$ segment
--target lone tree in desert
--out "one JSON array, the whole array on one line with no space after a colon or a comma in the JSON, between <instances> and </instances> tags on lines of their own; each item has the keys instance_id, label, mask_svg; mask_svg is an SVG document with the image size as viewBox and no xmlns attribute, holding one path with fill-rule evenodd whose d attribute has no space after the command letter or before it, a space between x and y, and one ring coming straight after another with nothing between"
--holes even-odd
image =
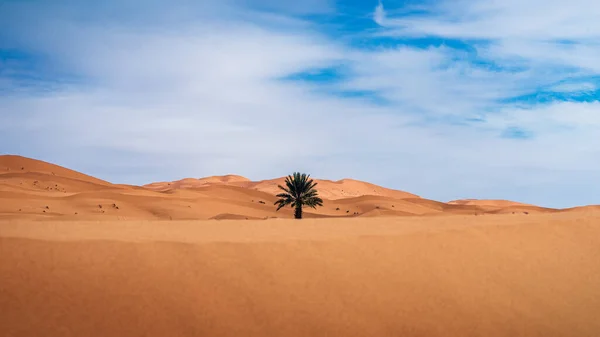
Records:
<instances>
[{"instance_id":1,"label":"lone tree in desert","mask_svg":"<svg viewBox=\"0 0 600 337\"><path fill-rule=\"evenodd\" d=\"M274 204L278 206L277 211L286 206L289 205L295 210L294 215L296 219L302 219L303 210L303 206L307 206L316 209L317 206L323 206L323 200L318 197L318 192L314 188L317 184L307 174L295 172L293 175L288 176L285 181L286 187L279 185L277 186L286 193L277 194L278 199Z\"/></svg>"}]
</instances>

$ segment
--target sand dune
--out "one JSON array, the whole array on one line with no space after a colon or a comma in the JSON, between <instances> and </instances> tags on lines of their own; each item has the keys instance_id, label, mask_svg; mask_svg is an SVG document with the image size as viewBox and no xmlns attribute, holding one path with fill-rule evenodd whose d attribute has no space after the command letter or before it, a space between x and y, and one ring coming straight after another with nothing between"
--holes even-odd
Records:
<instances>
[{"instance_id":1,"label":"sand dune","mask_svg":"<svg viewBox=\"0 0 600 337\"><path fill-rule=\"evenodd\" d=\"M136 186L114 184L54 165L16 156L0 156L0 336L334 336L599 336L600 326L600 205L558 210L501 200L461 200L444 203L358 181L318 181L325 207L306 210L304 221L291 220L291 208L275 212L275 187L282 179L255 182L233 175Z\"/></svg>"},{"instance_id":2,"label":"sand dune","mask_svg":"<svg viewBox=\"0 0 600 337\"><path fill-rule=\"evenodd\" d=\"M524 206L535 206L528 204L512 201L506 200L496 200L474 199L464 199L462 200L456 200L448 202L448 204L461 205L481 206L484 207L495 207L493 208L501 207Z\"/></svg>"},{"instance_id":3,"label":"sand dune","mask_svg":"<svg viewBox=\"0 0 600 337\"><path fill-rule=\"evenodd\" d=\"M289 208L277 212L273 205L279 192L278 185L283 183L284 178L261 181L253 181L237 175L216 176L198 179L190 178L172 182L163 182L140 186L114 184L68 169L48 163L18 156L0 156L0 219L71 220L201 220L291 218L293 214ZM309 218L320 217L363 217L469 215L492 214L527 214L565 211L581 211L580 209L566 210L556 210L503 200L458 200L447 203L426 199L407 192L389 189L368 183L349 179L337 181L316 179L320 196L325 200L324 206L317 209L306 209L305 216Z\"/></svg>"},{"instance_id":4,"label":"sand dune","mask_svg":"<svg viewBox=\"0 0 600 337\"><path fill-rule=\"evenodd\" d=\"M2 174L2 181L7 177L5 173L19 173L17 174L31 173L44 174L50 176L55 176L67 178L84 182L87 182L99 185L113 185L108 182L56 165L41 161L20 156L10 155L2 155L0 158L0 174Z\"/></svg>"},{"instance_id":5,"label":"sand dune","mask_svg":"<svg viewBox=\"0 0 600 337\"><path fill-rule=\"evenodd\" d=\"M152 190L161 191L176 189L185 189L203 187L211 185L220 184L239 186L251 181L245 177L234 175L226 175L224 176L216 176L197 179L195 178L187 178L171 182L158 182L145 185L144 187Z\"/></svg>"},{"instance_id":6,"label":"sand dune","mask_svg":"<svg viewBox=\"0 0 600 337\"><path fill-rule=\"evenodd\" d=\"M379 186L364 182L349 179L345 179L337 181L314 179L318 184L318 188L321 196L326 199L330 200L334 200L355 197L366 195L382 196L395 199L399 199L413 197L419 197L407 192L389 189ZM279 179L268 180L250 183L246 187L273 194L281 193L278 185L284 185L285 178L277 178Z\"/></svg>"},{"instance_id":7,"label":"sand dune","mask_svg":"<svg viewBox=\"0 0 600 337\"><path fill-rule=\"evenodd\" d=\"M0 224L0 325L3 336L290 336L491 336L600 336L600 286L600 211L590 214L567 212L519 217L502 215L472 216L369 218L304 220L301 225L292 220L193 222L14 222Z\"/></svg>"},{"instance_id":8,"label":"sand dune","mask_svg":"<svg viewBox=\"0 0 600 337\"><path fill-rule=\"evenodd\" d=\"M275 195L281 192L277 185L285 186L285 177L270 180L258 181L253 182L246 178L239 176L226 175L228 176L213 177L197 179L189 178L172 182L168 182L154 183L143 186L153 190L162 191L172 189L185 189L203 187L209 185L228 185L242 187ZM407 192L389 189L368 183L349 179L345 179L337 181L314 179L318 183L318 187L321 197L330 200L341 199L366 195L383 196L396 199L419 197Z\"/></svg>"}]
</instances>

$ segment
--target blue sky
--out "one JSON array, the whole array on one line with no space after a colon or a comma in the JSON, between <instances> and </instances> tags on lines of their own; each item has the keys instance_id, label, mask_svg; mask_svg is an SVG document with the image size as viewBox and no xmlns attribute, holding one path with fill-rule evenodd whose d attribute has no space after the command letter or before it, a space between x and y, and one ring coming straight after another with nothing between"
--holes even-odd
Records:
<instances>
[{"instance_id":1,"label":"blue sky","mask_svg":"<svg viewBox=\"0 0 600 337\"><path fill-rule=\"evenodd\" d=\"M404 190L442 201L464 198L509 199L554 207L600 204L600 24L600 4L591 0L476 1L472 0L411 1L306 0L289 2L272 0L76 1L0 0L0 153L19 154L53 162L118 183L144 184L149 182L234 173L256 180L282 176L299 169L320 178L337 179L349 177Z\"/></svg>"}]
</instances>

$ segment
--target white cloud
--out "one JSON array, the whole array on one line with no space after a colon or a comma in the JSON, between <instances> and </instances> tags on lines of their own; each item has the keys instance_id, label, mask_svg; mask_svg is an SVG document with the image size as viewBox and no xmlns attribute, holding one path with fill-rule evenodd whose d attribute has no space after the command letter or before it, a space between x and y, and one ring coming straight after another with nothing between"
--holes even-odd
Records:
<instances>
[{"instance_id":1,"label":"white cloud","mask_svg":"<svg viewBox=\"0 0 600 337\"><path fill-rule=\"evenodd\" d=\"M379 92L381 96L414 112L433 117L448 116L459 116L464 118L477 117L494 101L520 94L534 89L536 84L528 80L532 73L504 73L484 68L475 68L469 61L457 59L461 53L443 46L438 48L418 49L408 47L361 53L356 56L355 77L344 84L345 88L359 90L371 90Z\"/></svg>"},{"instance_id":2,"label":"white cloud","mask_svg":"<svg viewBox=\"0 0 600 337\"><path fill-rule=\"evenodd\" d=\"M579 92L592 92L598 89L597 85L595 83L587 82L583 82L581 83L562 83L555 85L550 88L551 91L558 92L572 93Z\"/></svg>"},{"instance_id":3,"label":"white cloud","mask_svg":"<svg viewBox=\"0 0 600 337\"><path fill-rule=\"evenodd\" d=\"M378 24L383 26L386 18L386 14L383 3L380 0L374 12L374 21Z\"/></svg>"},{"instance_id":4,"label":"white cloud","mask_svg":"<svg viewBox=\"0 0 600 337\"><path fill-rule=\"evenodd\" d=\"M429 14L416 16L409 16L398 18L389 18L385 21L386 26L402 28L404 34L423 34L463 38L499 38L541 39L545 40L556 39L576 39L597 38L600 26L597 18L600 14L600 5L595 0L578 0L567 2L559 0L532 0L525 2L516 0L488 1L484 2L469 0L444 0L430 3Z\"/></svg>"},{"instance_id":5,"label":"white cloud","mask_svg":"<svg viewBox=\"0 0 600 337\"><path fill-rule=\"evenodd\" d=\"M306 0L289 2L291 1L271 0L233 0L233 2L250 7L257 7L263 9L297 14L324 13L332 12L335 8L334 0Z\"/></svg>"},{"instance_id":6,"label":"white cloud","mask_svg":"<svg viewBox=\"0 0 600 337\"><path fill-rule=\"evenodd\" d=\"M596 57L600 52L600 13L600 3L593 0L560 1L532 0L524 2L515 0L497 1L481 1L465 0L457 1L443 0L431 4L427 14L393 17L386 16L386 20L377 22L389 28L381 34L393 36L432 36L448 38L486 40L492 41L489 47L480 47L479 51L484 55L494 60L525 61L530 66L534 67L550 65L554 66L575 67L594 72L600 71Z\"/></svg>"}]
</instances>

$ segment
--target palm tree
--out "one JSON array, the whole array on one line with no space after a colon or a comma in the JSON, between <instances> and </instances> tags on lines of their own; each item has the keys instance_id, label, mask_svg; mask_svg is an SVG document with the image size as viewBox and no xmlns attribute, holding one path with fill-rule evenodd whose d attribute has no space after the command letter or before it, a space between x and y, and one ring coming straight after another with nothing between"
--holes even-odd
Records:
<instances>
[{"instance_id":1,"label":"palm tree","mask_svg":"<svg viewBox=\"0 0 600 337\"><path fill-rule=\"evenodd\" d=\"M323 201L320 197L319 199L317 191L313 188L318 184L311 179L309 179L310 175L303 174L296 172L289 176L285 180L286 187L279 185L277 186L286 193L277 194L278 199L274 204L278 206L277 211L286 206L289 205L295 209L294 214L296 219L302 219L302 210L303 206L307 206L316 209L316 206L323 206Z\"/></svg>"}]
</instances>

